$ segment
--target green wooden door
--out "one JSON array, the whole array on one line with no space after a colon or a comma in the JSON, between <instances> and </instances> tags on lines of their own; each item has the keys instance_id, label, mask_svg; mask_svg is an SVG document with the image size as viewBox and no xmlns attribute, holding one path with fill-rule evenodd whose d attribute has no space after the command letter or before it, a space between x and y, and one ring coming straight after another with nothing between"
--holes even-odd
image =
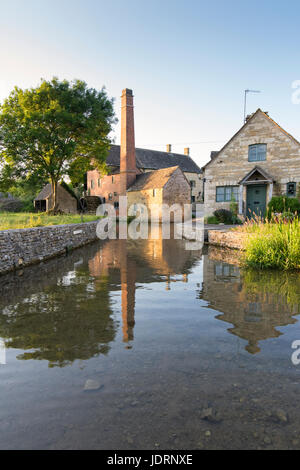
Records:
<instances>
[{"instance_id":1,"label":"green wooden door","mask_svg":"<svg viewBox=\"0 0 300 470\"><path fill-rule=\"evenodd\" d=\"M256 215L264 217L266 210L266 185L249 185L247 188L247 217L251 218Z\"/></svg>"}]
</instances>

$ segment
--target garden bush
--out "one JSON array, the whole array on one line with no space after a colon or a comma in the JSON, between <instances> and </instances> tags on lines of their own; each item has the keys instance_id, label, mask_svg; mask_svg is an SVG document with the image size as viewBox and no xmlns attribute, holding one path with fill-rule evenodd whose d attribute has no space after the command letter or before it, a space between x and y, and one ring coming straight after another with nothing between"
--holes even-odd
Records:
<instances>
[{"instance_id":1,"label":"garden bush","mask_svg":"<svg viewBox=\"0 0 300 470\"><path fill-rule=\"evenodd\" d=\"M295 213L300 214L300 203L298 199L296 198L289 198L285 196L276 196L271 199L271 200L268 205L267 214L268 219L271 220L270 219L273 215L274 214L278 214L287 213L287 212L295 214Z\"/></svg>"},{"instance_id":2,"label":"garden bush","mask_svg":"<svg viewBox=\"0 0 300 470\"><path fill-rule=\"evenodd\" d=\"M231 211L224 209L216 209L218 210L214 211L214 215L220 223L231 224L233 223L233 215Z\"/></svg>"}]
</instances>

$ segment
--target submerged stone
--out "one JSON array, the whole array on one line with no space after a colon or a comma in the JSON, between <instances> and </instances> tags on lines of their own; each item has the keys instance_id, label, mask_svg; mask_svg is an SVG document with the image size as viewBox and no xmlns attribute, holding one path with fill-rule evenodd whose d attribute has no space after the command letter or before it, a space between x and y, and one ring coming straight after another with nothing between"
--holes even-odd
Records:
<instances>
[{"instance_id":1,"label":"submerged stone","mask_svg":"<svg viewBox=\"0 0 300 470\"><path fill-rule=\"evenodd\" d=\"M84 389L84 391L93 391L98 390L104 386L100 384L101 383L95 380L88 379L85 384Z\"/></svg>"}]
</instances>

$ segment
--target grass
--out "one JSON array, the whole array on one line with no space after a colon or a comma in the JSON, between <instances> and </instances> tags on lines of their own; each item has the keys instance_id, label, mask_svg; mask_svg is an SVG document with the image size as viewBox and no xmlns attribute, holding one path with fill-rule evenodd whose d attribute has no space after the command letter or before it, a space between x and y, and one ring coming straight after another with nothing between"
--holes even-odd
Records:
<instances>
[{"instance_id":1,"label":"grass","mask_svg":"<svg viewBox=\"0 0 300 470\"><path fill-rule=\"evenodd\" d=\"M249 233L249 237L246 243L245 248L244 264L249 267L265 269L266 268L272 268L284 270L300 270L300 220L298 216L291 220L279 219L277 220L265 221L259 218L247 222L242 226L232 229L239 232Z\"/></svg>"},{"instance_id":2,"label":"grass","mask_svg":"<svg viewBox=\"0 0 300 470\"><path fill-rule=\"evenodd\" d=\"M220 224L220 221L216 216L212 215L213 216L209 216L205 218L205 224L212 224L216 225Z\"/></svg>"},{"instance_id":3,"label":"grass","mask_svg":"<svg viewBox=\"0 0 300 470\"><path fill-rule=\"evenodd\" d=\"M59 215L55 216L44 213L16 213L0 212L0 231L12 229L21 229L37 227L49 226L53 225L74 224L81 223L82 221L81 215L77 214L73 214ZM90 222L98 219L97 215L83 215L83 222Z\"/></svg>"}]
</instances>

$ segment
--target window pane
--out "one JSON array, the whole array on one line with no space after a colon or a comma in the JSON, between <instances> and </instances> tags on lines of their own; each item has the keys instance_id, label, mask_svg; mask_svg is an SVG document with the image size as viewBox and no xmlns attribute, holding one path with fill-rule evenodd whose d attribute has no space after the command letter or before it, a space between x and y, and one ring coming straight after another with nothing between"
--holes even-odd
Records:
<instances>
[{"instance_id":1,"label":"window pane","mask_svg":"<svg viewBox=\"0 0 300 470\"><path fill-rule=\"evenodd\" d=\"M257 159L258 161L262 161L266 160L266 145L264 144L262 144L257 146Z\"/></svg>"},{"instance_id":2,"label":"window pane","mask_svg":"<svg viewBox=\"0 0 300 470\"><path fill-rule=\"evenodd\" d=\"M233 196L236 202L238 202L239 198L239 189L238 187L234 187L233 190Z\"/></svg>"},{"instance_id":3,"label":"window pane","mask_svg":"<svg viewBox=\"0 0 300 470\"><path fill-rule=\"evenodd\" d=\"M256 161L256 146L250 146L249 149L249 161Z\"/></svg>"},{"instance_id":4,"label":"window pane","mask_svg":"<svg viewBox=\"0 0 300 470\"><path fill-rule=\"evenodd\" d=\"M216 198L217 202L223 202L225 199L225 188L223 187L217 187Z\"/></svg>"},{"instance_id":5,"label":"window pane","mask_svg":"<svg viewBox=\"0 0 300 470\"><path fill-rule=\"evenodd\" d=\"M248 160L251 161L265 161L266 159L267 145L265 144L256 144L254 145L250 145L249 148Z\"/></svg>"},{"instance_id":6,"label":"window pane","mask_svg":"<svg viewBox=\"0 0 300 470\"><path fill-rule=\"evenodd\" d=\"M232 188L233 187L230 186L226 187L225 192L225 200L227 201L231 201Z\"/></svg>"}]
</instances>

